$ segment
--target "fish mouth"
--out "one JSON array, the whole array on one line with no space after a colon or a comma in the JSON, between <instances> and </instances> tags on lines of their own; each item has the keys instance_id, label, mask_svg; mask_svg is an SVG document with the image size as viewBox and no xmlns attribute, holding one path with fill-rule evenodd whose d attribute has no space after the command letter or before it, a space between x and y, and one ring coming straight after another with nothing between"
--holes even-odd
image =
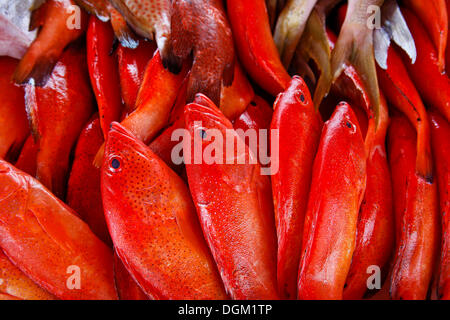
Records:
<instances>
[{"instance_id":1,"label":"fish mouth","mask_svg":"<svg viewBox=\"0 0 450 320\"><path fill-rule=\"evenodd\" d=\"M212 127L218 127L233 128L231 123L215 105L211 100L202 94L198 94L194 102L186 105L184 111L187 126L195 121L208 121L208 123L213 124Z\"/></svg>"}]
</instances>

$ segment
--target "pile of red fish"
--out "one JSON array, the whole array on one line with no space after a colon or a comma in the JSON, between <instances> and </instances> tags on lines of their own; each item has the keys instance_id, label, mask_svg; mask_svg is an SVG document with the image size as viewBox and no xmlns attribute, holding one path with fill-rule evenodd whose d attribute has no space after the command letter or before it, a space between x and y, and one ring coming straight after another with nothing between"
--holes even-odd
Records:
<instances>
[{"instance_id":1,"label":"pile of red fish","mask_svg":"<svg viewBox=\"0 0 450 320\"><path fill-rule=\"evenodd\" d=\"M47 0L33 9L30 28L38 33L20 61L6 56L0 56L0 300L19 299L364 299L450 299L450 83L449 0L348 0L274 0ZM414 58L393 41L387 49L384 67L373 58L377 37L366 24L371 7L395 5L398 21L404 21L416 47ZM239 133L269 131L270 163ZM198 162L196 150L206 154L220 134L233 144L216 147L214 157L224 161ZM177 152L185 161L174 161Z\"/></svg>"}]
</instances>

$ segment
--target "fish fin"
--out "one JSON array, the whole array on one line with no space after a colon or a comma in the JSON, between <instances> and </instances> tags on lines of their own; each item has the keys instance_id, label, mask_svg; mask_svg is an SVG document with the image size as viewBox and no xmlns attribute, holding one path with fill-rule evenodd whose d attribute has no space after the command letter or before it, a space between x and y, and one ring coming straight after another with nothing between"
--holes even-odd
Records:
<instances>
[{"instance_id":1,"label":"fish fin","mask_svg":"<svg viewBox=\"0 0 450 320\"><path fill-rule=\"evenodd\" d=\"M348 64L353 65L366 89L369 97L371 110L373 110L375 117L377 126L378 126L379 114L380 95L376 70L373 45L373 30L369 29L365 26L363 28L366 32L356 30L344 22L341 32L335 47L332 53L331 62L331 73L333 82L339 77L344 69Z\"/></svg>"},{"instance_id":2,"label":"fish fin","mask_svg":"<svg viewBox=\"0 0 450 320\"><path fill-rule=\"evenodd\" d=\"M33 31L39 28L44 25L46 14L46 8L45 4L42 4L38 7L33 7L31 12L30 19L29 27L29 31Z\"/></svg>"},{"instance_id":3,"label":"fish fin","mask_svg":"<svg viewBox=\"0 0 450 320\"><path fill-rule=\"evenodd\" d=\"M44 86L47 82L50 77L54 67L58 60L59 56L51 52L44 52L36 56L32 48L33 44L21 60L18 65L13 75L13 80L18 84L24 84L29 82L33 79L32 83L38 86Z\"/></svg>"},{"instance_id":4,"label":"fish fin","mask_svg":"<svg viewBox=\"0 0 450 320\"><path fill-rule=\"evenodd\" d=\"M94 158L93 163L93 164L97 169L101 168L102 165L105 152L105 143L103 143L103 144L99 149L97 153Z\"/></svg>"},{"instance_id":5,"label":"fish fin","mask_svg":"<svg viewBox=\"0 0 450 320\"><path fill-rule=\"evenodd\" d=\"M323 99L329 92L331 85L331 65L330 63L331 51L325 25L325 20L321 18L321 13L315 10L313 10L307 22L303 36L297 50L304 57L313 60L321 73L314 93L314 104L317 110L318 109Z\"/></svg>"},{"instance_id":6,"label":"fish fin","mask_svg":"<svg viewBox=\"0 0 450 320\"><path fill-rule=\"evenodd\" d=\"M108 5L109 7L108 1L100 1L78 0L74 0L76 4L83 8L85 10L89 13L94 15L102 21L104 22L108 21L110 17L109 11Z\"/></svg>"},{"instance_id":7,"label":"fish fin","mask_svg":"<svg viewBox=\"0 0 450 320\"><path fill-rule=\"evenodd\" d=\"M123 47L134 49L139 45L139 42L135 36L133 31L131 30L123 17L117 10L113 9L111 12L110 21L116 37L119 41Z\"/></svg>"},{"instance_id":8,"label":"fish fin","mask_svg":"<svg viewBox=\"0 0 450 320\"><path fill-rule=\"evenodd\" d=\"M296 48L301 38L311 12L316 4L317 0L308 0L304 1L290 1L286 7L283 10L278 18L274 34L274 40L279 52L285 67L288 68L292 60Z\"/></svg>"},{"instance_id":9,"label":"fish fin","mask_svg":"<svg viewBox=\"0 0 450 320\"><path fill-rule=\"evenodd\" d=\"M374 49L376 61L381 68L385 70L387 69L387 53L392 39L410 58L412 63L414 64L417 56L417 52L414 40L406 22L396 1L394 0L386 0L383 6L381 14L382 22L382 28L375 29L374 34Z\"/></svg>"}]
</instances>

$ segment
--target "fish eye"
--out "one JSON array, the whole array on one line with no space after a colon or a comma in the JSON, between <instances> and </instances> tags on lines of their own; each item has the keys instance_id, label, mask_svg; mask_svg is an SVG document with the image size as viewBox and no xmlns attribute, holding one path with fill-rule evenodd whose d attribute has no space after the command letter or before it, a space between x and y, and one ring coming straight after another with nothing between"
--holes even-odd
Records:
<instances>
[{"instance_id":1,"label":"fish eye","mask_svg":"<svg viewBox=\"0 0 450 320\"><path fill-rule=\"evenodd\" d=\"M110 163L112 168L116 170L120 168L121 165L120 160L116 159L118 158L114 158L110 161L112 162Z\"/></svg>"},{"instance_id":2,"label":"fish eye","mask_svg":"<svg viewBox=\"0 0 450 320\"><path fill-rule=\"evenodd\" d=\"M203 140L207 138L207 134L206 130L202 129L201 130L200 128L199 133L200 136Z\"/></svg>"},{"instance_id":3,"label":"fish eye","mask_svg":"<svg viewBox=\"0 0 450 320\"><path fill-rule=\"evenodd\" d=\"M304 94L300 93L299 93L296 95L297 99L298 100L303 103L305 102L305 98Z\"/></svg>"}]
</instances>

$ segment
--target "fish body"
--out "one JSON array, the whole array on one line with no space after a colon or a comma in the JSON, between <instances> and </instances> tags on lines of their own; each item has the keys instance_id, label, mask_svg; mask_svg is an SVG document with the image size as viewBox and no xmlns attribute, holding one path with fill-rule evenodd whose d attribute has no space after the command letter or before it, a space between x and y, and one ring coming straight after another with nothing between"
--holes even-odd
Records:
<instances>
[{"instance_id":1,"label":"fish body","mask_svg":"<svg viewBox=\"0 0 450 320\"><path fill-rule=\"evenodd\" d=\"M300 261L304 222L306 211L314 158L319 144L323 123L320 115L315 109L308 89L304 81L299 77L294 77L288 89L279 95L274 105L274 114L271 125L271 130L279 130L279 170L272 177L272 184L278 240L278 289L286 298L295 299L297 295L298 266Z\"/></svg>"},{"instance_id":2,"label":"fish body","mask_svg":"<svg viewBox=\"0 0 450 320\"><path fill-rule=\"evenodd\" d=\"M30 131L25 109L24 94L24 89L11 81L12 74L18 63L17 60L9 57L0 57L0 157L13 162L19 154L21 148L28 136Z\"/></svg>"},{"instance_id":3,"label":"fish body","mask_svg":"<svg viewBox=\"0 0 450 320\"><path fill-rule=\"evenodd\" d=\"M87 124L80 133L75 149L74 157L68 182L66 203L79 214L80 218L88 224L91 229L103 242L111 247L112 243L106 224L101 196L100 177L100 170L93 165L93 160L99 147L103 144L104 140L101 129L99 117L95 115Z\"/></svg>"},{"instance_id":4,"label":"fish body","mask_svg":"<svg viewBox=\"0 0 450 320\"><path fill-rule=\"evenodd\" d=\"M442 116L435 112L430 112L430 117L432 133L432 143L436 169L439 194L441 218L442 234L441 254L440 258L438 295L439 299L450 300L450 224L449 220L450 202L449 196L450 192L450 154L450 125Z\"/></svg>"},{"instance_id":5,"label":"fish body","mask_svg":"<svg viewBox=\"0 0 450 320\"><path fill-rule=\"evenodd\" d=\"M45 87L38 87L32 84L28 84L25 89L25 100L27 113L30 120L33 135L39 146L37 157L37 169L36 176L42 183L59 197L63 198L65 194L65 189L69 167L69 158L72 148L76 142L81 131L91 116L94 108L86 62L86 56L80 48L72 47L66 50L54 69Z\"/></svg>"},{"instance_id":6,"label":"fish body","mask_svg":"<svg viewBox=\"0 0 450 320\"><path fill-rule=\"evenodd\" d=\"M8 258L24 273L37 284L59 299L68 299L81 300L97 299L104 300L117 299L113 275L113 258L111 249L95 236L86 224L66 205L54 196L40 183L30 176L18 170L7 162L0 160L0 235L0 246Z\"/></svg>"},{"instance_id":7,"label":"fish body","mask_svg":"<svg viewBox=\"0 0 450 320\"><path fill-rule=\"evenodd\" d=\"M355 246L357 223L360 205L363 198L366 186L366 157L363 138L356 116L347 103L341 103L337 107L330 120L325 123L313 167L311 185L304 225L302 251L300 262L298 284L298 299L313 299L338 300L342 299L345 282L349 271Z\"/></svg>"},{"instance_id":8,"label":"fish body","mask_svg":"<svg viewBox=\"0 0 450 320\"><path fill-rule=\"evenodd\" d=\"M155 299L226 299L226 295L210 253L203 238L195 213L195 208L186 185L179 177L142 142L119 124L114 123L107 139L102 174L102 195L106 218L116 252L128 271L148 296Z\"/></svg>"},{"instance_id":9,"label":"fish body","mask_svg":"<svg viewBox=\"0 0 450 320\"><path fill-rule=\"evenodd\" d=\"M219 270L225 287L231 298L236 299L278 299L276 280L276 242L270 180L267 176L261 175L259 163L249 161L255 157L234 130L231 123L207 97L199 94L194 103L185 106L185 122L190 138L184 140L184 155L189 159L186 163L189 185L204 234ZM195 147L194 137L200 135L207 138L212 128L225 139L226 131L231 135L227 140L243 145L243 153L235 153L226 160L222 159L223 164L215 162L208 164L204 161L196 164L194 151L189 156L186 150L193 150L200 147L202 153L209 144L207 140L200 140L200 145ZM224 146L219 146L219 150L225 155ZM242 159L244 164L238 164L238 157Z\"/></svg>"},{"instance_id":10,"label":"fish body","mask_svg":"<svg viewBox=\"0 0 450 320\"><path fill-rule=\"evenodd\" d=\"M439 203L436 179L428 181L416 173L415 167L416 149L416 134L414 129L405 117L401 116L391 117L391 123L388 134L388 150L394 199L395 227L396 244L390 281L390 294L392 299L411 300L421 300L426 298L434 270L435 263L439 246Z\"/></svg>"}]
</instances>

